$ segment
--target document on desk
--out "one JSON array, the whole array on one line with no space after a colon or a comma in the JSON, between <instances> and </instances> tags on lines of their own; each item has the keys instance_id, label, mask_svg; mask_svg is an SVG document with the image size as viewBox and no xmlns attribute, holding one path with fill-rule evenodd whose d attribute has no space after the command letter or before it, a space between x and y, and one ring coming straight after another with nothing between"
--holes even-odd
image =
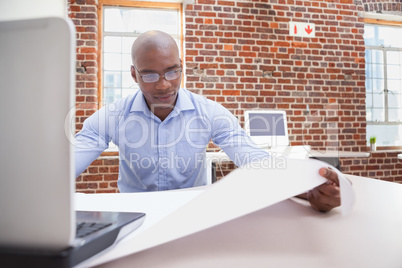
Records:
<instances>
[{"instance_id":1,"label":"document on desk","mask_svg":"<svg viewBox=\"0 0 402 268\"><path fill-rule=\"evenodd\" d=\"M129 240L118 246L118 250L109 252L94 262L94 264L100 264L119 257L125 256L166 243L229 221L264 208L303 193L326 182L325 178L321 177L318 172L319 168L331 166L323 162L310 159L287 159L282 164L276 162L274 166L268 162L255 163L245 167L239 168L209 187L204 191L170 214ZM352 208L354 201L354 193L350 183L342 174L332 167L338 174L340 185L342 203L340 209L343 214L347 214Z\"/></svg>"}]
</instances>

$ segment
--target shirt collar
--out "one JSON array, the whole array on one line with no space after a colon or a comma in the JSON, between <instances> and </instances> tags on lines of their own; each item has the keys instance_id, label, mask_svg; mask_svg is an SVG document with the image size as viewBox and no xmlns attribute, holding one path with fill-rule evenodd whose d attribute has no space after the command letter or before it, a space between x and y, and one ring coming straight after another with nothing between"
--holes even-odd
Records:
<instances>
[{"instance_id":1,"label":"shirt collar","mask_svg":"<svg viewBox=\"0 0 402 268\"><path fill-rule=\"evenodd\" d=\"M194 105L185 89L181 88L180 89L178 93L178 96L175 107L178 111L193 110L195 109Z\"/></svg>"},{"instance_id":2,"label":"shirt collar","mask_svg":"<svg viewBox=\"0 0 402 268\"><path fill-rule=\"evenodd\" d=\"M142 93L140 89L137 94L135 96L131 107L130 112L141 112L148 116L151 116L151 113L148 107L143 94Z\"/></svg>"}]
</instances>

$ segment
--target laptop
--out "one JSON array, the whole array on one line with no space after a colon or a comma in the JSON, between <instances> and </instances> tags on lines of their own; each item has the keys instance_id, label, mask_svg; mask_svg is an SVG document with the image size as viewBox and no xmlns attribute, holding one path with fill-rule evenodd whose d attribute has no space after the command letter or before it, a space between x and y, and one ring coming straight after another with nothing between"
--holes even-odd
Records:
<instances>
[{"instance_id":1,"label":"laptop","mask_svg":"<svg viewBox=\"0 0 402 268\"><path fill-rule=\"evenodd\" d=\"M246 110L245 113L245 129L247 133L251 138L255 144L262 148L269 148L274 147L289 146L289 138L288 134L286 112L282 110Z\"/></svg>"},{"instance_id":2,"label":"laptop","mask_svg":"<svg viewBox=\"0 0 402 268\"><path fill-rule=\"evenodd\" d=\"M74 24L68 19L54 17L0 22L0 122L1 126L0 137L1 146L0 163L1 180L0 195L0 267L73 267L109 248L123 237L140 226L145 218L145 213L93 212L75 211L74 201L75 183L74 152L73 142L74 138L76 43ZM76 235L77 231L82 227L92 229Z\"/></svg>"}]
</instances>

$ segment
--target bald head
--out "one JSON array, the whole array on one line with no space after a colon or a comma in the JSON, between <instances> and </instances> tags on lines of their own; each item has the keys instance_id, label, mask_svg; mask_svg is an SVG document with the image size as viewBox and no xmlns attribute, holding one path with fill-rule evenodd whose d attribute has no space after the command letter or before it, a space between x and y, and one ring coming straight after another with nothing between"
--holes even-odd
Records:
<instances>
[{"instance_id":1,"label":"bald head","mask_svg":"<svg viewBox=\"0 0 402 268\"><path fill-rule=\"evenodd\" d=\"M131 54L132 58L132 62L135 66L135 61L137 56L150 51L166 49L173 49L177 51L177 55L179 55L179 51L176 43L174 39L168 34L161 31L152 30L144 33L139 36L134 42L132 46Z\"/></svg>"}]
</instances>

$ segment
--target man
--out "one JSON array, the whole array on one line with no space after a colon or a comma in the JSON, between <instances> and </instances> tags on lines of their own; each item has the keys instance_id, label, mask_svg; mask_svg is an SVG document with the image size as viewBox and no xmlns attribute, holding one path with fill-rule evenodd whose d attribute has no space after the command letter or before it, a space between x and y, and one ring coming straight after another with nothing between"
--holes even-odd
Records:
<instances>
[{"instance_id":1,"label":"man","mask_svg":"<svg viewBox=\"0 0 402 268\"><path fill-rule=\"evenodd\" d=\"M268 157L269 154L255 146L232 114L221 105L180 87L182 71L182 63L176 43L168 34L158 31L150 31L138 36L132 47L132 58L131 75L140 88L137 93L110 105L102 108L85 121L83 129L76 135L76 176L81 173L107 148L111 140L119 147L120 158L118 186L121 192L131 192L165 190L198 186L206 184L205 149L211 139L217 145L239 166ZM323 169L318 172L330 181L312 190L306 196L314 209L326 211L340 205L340 197L337 174L329 169Z\"/></svg>"}]
</instances>

